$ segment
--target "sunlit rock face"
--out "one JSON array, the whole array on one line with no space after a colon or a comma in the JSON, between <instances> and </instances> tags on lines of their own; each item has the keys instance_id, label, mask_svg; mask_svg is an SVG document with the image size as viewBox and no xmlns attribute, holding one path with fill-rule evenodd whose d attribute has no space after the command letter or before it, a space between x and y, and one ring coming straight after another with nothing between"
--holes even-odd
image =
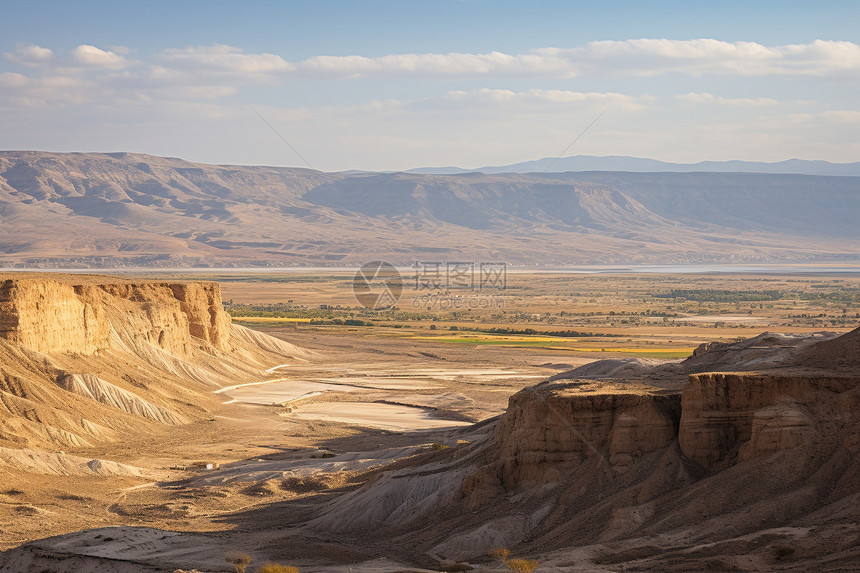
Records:
<instances>
[{"instance_id":1,"label":"sunlit rock face","mask_svg":"<svg viewBox=\"0 0 860 573\"><path fill-rule=\"evenodd\" d=\"M62 352L90 354L112 345L111 331L147 341L172 354L187 355L195 344L192 337L206 342L219 349L224 349L228 341L230 319L222 309L219 287L213 283L132 283L116 282L73 284L46 279L9 279L0 284L0 337L31 350L44 353Z\"/></svg>"}]
</instances>

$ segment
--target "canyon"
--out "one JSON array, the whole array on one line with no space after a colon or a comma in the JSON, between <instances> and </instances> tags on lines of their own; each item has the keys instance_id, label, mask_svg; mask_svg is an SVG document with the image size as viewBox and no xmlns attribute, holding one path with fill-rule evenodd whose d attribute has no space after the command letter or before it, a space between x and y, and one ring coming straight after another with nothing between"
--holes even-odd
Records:
<instances>
[{"instance_id":1,"label":"canyon","mask_svg":"<svg viewBox=\"0 0 860 573\"><path fill-rule=\"evenodd\" d=\"M334 355L232 324L221 304L218 285L81 275L7 274L0 276L0 398L3 408L0 442L2 529L21 536L0 555L0 571L229 571L222 554L230 547L249 553L257 564L269 560L292 563L308 571L421 571L466 566L488 571L500 570L488 554L499 546L563 571L797 570L850 571L858 561L860 477L860 329L845 334L767 335L732 343L704 344L682 361L620 359L597 361L555 374L521 365L521 372L472 369L452 375L453 367L416 367L385 380L357 370L337 381L332 372L346 370ZM429 414L444 423L418 431L387 431L304 419L295 414L308 404L359 406L372 404L434 405ZM280 404L255 404L250 383L288 384L325 379L331 388L297 394ZM185 449L209 469L169 462ZM504 351L484 356L488 363L498 362ZM232 391L248 401L223 400Z\"/></svg>"}]
</instances>

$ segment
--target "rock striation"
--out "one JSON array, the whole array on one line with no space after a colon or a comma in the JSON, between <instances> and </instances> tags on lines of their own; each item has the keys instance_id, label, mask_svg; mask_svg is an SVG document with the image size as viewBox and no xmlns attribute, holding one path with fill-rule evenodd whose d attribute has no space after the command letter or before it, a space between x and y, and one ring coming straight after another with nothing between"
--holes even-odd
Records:
<instances>
[{"instance_id":1,"label":"rock striation","mask_svg":"<svg viewBox=\"0 0 860 573\"><path fill-rule=\"evenodd\" d=\"M860 376L825 376L809 374L747 373L708 373L690 375L690 382L683 391L679 441L682 453L706 468L717 466L722 462L745 459L793 448L809 441L816 430L814 419L850 418L853 414L850 410L852 402L843 400L847 393L860 387Z\"/></svg>"},{"instance_id":2,"label":"rock striation","mask_svg":"<svg viewBox=\"0 0 860 573\"><path fill-rule=\"evenodd\" d=\"M834 535L850 543L860 497L860 354L850 352L860 331L837 338L825 337L802 344L804 355L836 355L842 371L795 367L797 352L777 350L791 367L745 372L702 372L690 374L682 392L628 380L550 380L512 395L507 412L497 420L469 430L468 443L392 471L324 507L308 526L311 530L343 533L369 530L438 559L473 560L502 545L522 553L548 550L613 543L600 558L606 563L655 559L666 552L653 549L659 539L677 548L715 543L743 546L742 540L768 530L797 526L835 528ZM760 341L787 339L770 335L753 343L715 349L725 357L738 350L744 363L773 357ZM697 570L711 567L710 554L691 551L675 557L678 568L657 570ZM623 559L615 555L621 543L633 548ZM694 360L701 361L714 349L703 348ZM743 559L720 566L729 570L744 563Z\"/></svg>"},{"instance_id":3,"label":"rock striation","mask_svg":"<svg viewBox=\"0 0 860 573\"><path fill-rule=\"evenodd\" d=\"M8 279L0 283L0 336L10 342L39 352L48 353L57 351L90 354L108 345L110 338L110 327L102 305L93 305L92 297L80 296L73 285L47 280L18 280Z\"/></svg>"},{"instance_id":4,"label":"rock striation","mask_svg":"<svg viewBox=\"0 0 860 573\"><path fill-rule=\"evenodd\" d=\"M44 353L63 352L90 354L111 346L111 330L138 338L143 337L149 342L167 351L187 355L194 344L192 338L201 340L221 350L226 348L229 336L230 319L221 308L220 290L215 283L188 283L130 282L115 280L96 281L82 277L80 285L39 275L31 278L6 279L0 285L0 338L35 351Z\"/></svg>"},{"instance_id":5,"label":"rock striation","mask_svg":"<svg viewBox=\"0 0 860 573\"><path fill-rule=\"evenodd\" d=\"M503 488L526 487L560 481L590 456L609 456L605 459L617 473L624 473L635 457L666 447L675 438L680 414L680 397L676 395L656 395L649 393L581 394L576 390L559 386L540 389L528 388L511 397L508 409L495 430L494 439L497 445L498 462L495 467L498 482Z\"/></svg>"},{"instance_id":6,"label":"rock striation","mask_svg":"<svg viewBox=\"0 0 860 573\"><path fill-rule=\"evenodd\" d=\"M151 425L174 425L193 421L219 402L211 392L220 387L262 378L266 368L289 357L302 360L310 354L288 343L232 324L222 305L217 283L132 280L102 276L20 273L0 275L0 447L85 447L116 439L124 432L141 432Z\"/></svg>"}]
</instances>

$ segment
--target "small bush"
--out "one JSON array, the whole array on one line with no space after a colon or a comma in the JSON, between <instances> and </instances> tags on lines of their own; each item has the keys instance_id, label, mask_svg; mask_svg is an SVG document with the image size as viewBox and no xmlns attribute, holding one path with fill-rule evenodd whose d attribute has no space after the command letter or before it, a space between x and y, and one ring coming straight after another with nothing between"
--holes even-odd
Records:
<instances>
[{"instance_id":1,"label":"small bush","mask_svg":"<svg viewBox=\"0 0 860 573\"><path fill-rule=\"evenodd\" d=\"M291 476L284 478L280 486L281 489L298 493L304 493L321 491L327 489L327 484L318 478L307 476Z\"/></svg>"},{"instance_id":2,"label":"small bush","mask_svg":"<svg viewBox=\"0 0 860 573\"><path fill-rule=\"evenodd\" d=\"M237 573L243 573L252 560L250 556L239 552L232 551L225 554L225 560L233 565Z\"/></svg>"},{"instance_id":3,"label":"small bush","mask_svg":"<svg viewBox=\"0 0 860 573\"><path fill-rule=\"evenodd\" d=\"M296 567L283 565L271 562L265 564L260 568L258 573L299 573L299 571Z\"/></svg>"},{"instance_id":4,"label":"small bush","mask_svg":"<svg viewBox=\"0 0 860 573\"><path fill-rule=\"evenodd\" d=\"M509 559L510 551L505 548L498 548L489 552L489 555L500 560L514 573L532 573L539 566L539 562L531 560L517 558Z\"/></svg>"},{"instance_id":5,"label":"small bush","mask_svg":"<svg viewBox=\"0 0 860 573\"><path fill-rule=\"evenodd\" d=\"M505 561L506 564L511 571L515 573L531 573L539 566L539 562L533 560L521 559L510 559Z\"/></svg>"}]
</instances>

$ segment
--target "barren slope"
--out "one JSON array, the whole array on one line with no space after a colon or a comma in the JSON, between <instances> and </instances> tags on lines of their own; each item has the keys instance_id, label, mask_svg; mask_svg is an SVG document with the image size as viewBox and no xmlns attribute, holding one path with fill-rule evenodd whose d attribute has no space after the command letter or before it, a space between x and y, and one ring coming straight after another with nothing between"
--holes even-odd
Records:
<instances>
[{"instance_id":1,"label":"barren slope","mask_svg":"<svg viewBox=\"0 0 860 573\"><path fill-rule=\"evenodd\" d=\"M287 343L236 327L222 309L217 285L209 283L164 283L152 281L126 281L116 278L54 275L0 275L0 406L4 414L0 420L0 446L37 449L91 446L117 439L127 432L142 433L151 425L177 425L201 418L217 400L211 391L230 384L263 376L263 369L288 357L300 360L308 353Z\"/></svg>"},{"instance_id":2,"label":"barren slope","mask_svg":"<svg viewBox=\"0 0 860 573\"><path fill-rule=\"evenodd\" d=\"M435 560L482 562L491 549L503 546L557 566L564 563L597 568L673 571L710 570L756 571L779 569L844 571L856 570L860 485L860 354L841 354L842 373L807 368L738 373L693 373L681 395L625 380L616 385L584 380L541 384L513 395L507 412L482 440L384 475L376 481L329 504L307 527L321 535L358 535L371 529L376 537L394 538L400 554L429 565ZM852 348L859 331L805 348L805 355L828 354L835 348ZM823 553L828 553L827 567L820 564Z\"/></svg>"},{"instance_id":3,"label":"barren slope","mask_svg":"<svg viewBox=\"0 0 860 573\"><path fill-rule=\"evenodd\" d=\"M730 173L616 173L612 172L448 175L323 173L306 169L207 165L137 154L75 154L0 151L0 222L6 232L0 240L0 264L40 266L132 266L359 264L376 258L404 264L427 259L508 261L514 263L669 263L855 259L859 243L853 230L860 208L857 191L860 178Z\"/></svg>"},{"instance_id":4,"label":"barren slope","mask_svg":"<svg viewBox=\"0 0 860 573\"><path fill-rule=\"evenodd\" d=\"M467 561L484 571L500 570L486 553L501 546L560 570L743 571L853 571L860 558L860 374L859 329L840 337L820 335L804 339L768 334L731 345L704 345L686 362L628 371L616 361L592 364L571 378L541 383L514 393L503 416L443 434L450 447L419 447L394 433L400 447L384 447L378 433L355 435L365 451L310 457L288 448L269 459L245 459L216 472L162 485L146 497L131 499L140 482L123 489L111 508L125 516L173 516L186 526L196 510L217 513L225 531L196 534L126 526L99 528L28 543L0 555L0 571L172 571L177 567L227 571L222 552L232 546L248 547L257 559L288 561L309 570L393 573L408 565L436 570L442 562ZM4 278L0 283L3 417L0 473L88 478L164 479L156 470L57 452L65 444L104 444L124 433L176 426L205 417L213 390L244 376L261 377L285 356L296 362L309 356L305 350L228 324L214 285L29 275ZM50 520L57 511L13 501L22 493L9 489L0 501ZM278 503L245 503L250 494ZM67 504L86 510L85 500L68 498ZM680 391L678 377L688 380Z\"/></svg>"}]
</instances>

